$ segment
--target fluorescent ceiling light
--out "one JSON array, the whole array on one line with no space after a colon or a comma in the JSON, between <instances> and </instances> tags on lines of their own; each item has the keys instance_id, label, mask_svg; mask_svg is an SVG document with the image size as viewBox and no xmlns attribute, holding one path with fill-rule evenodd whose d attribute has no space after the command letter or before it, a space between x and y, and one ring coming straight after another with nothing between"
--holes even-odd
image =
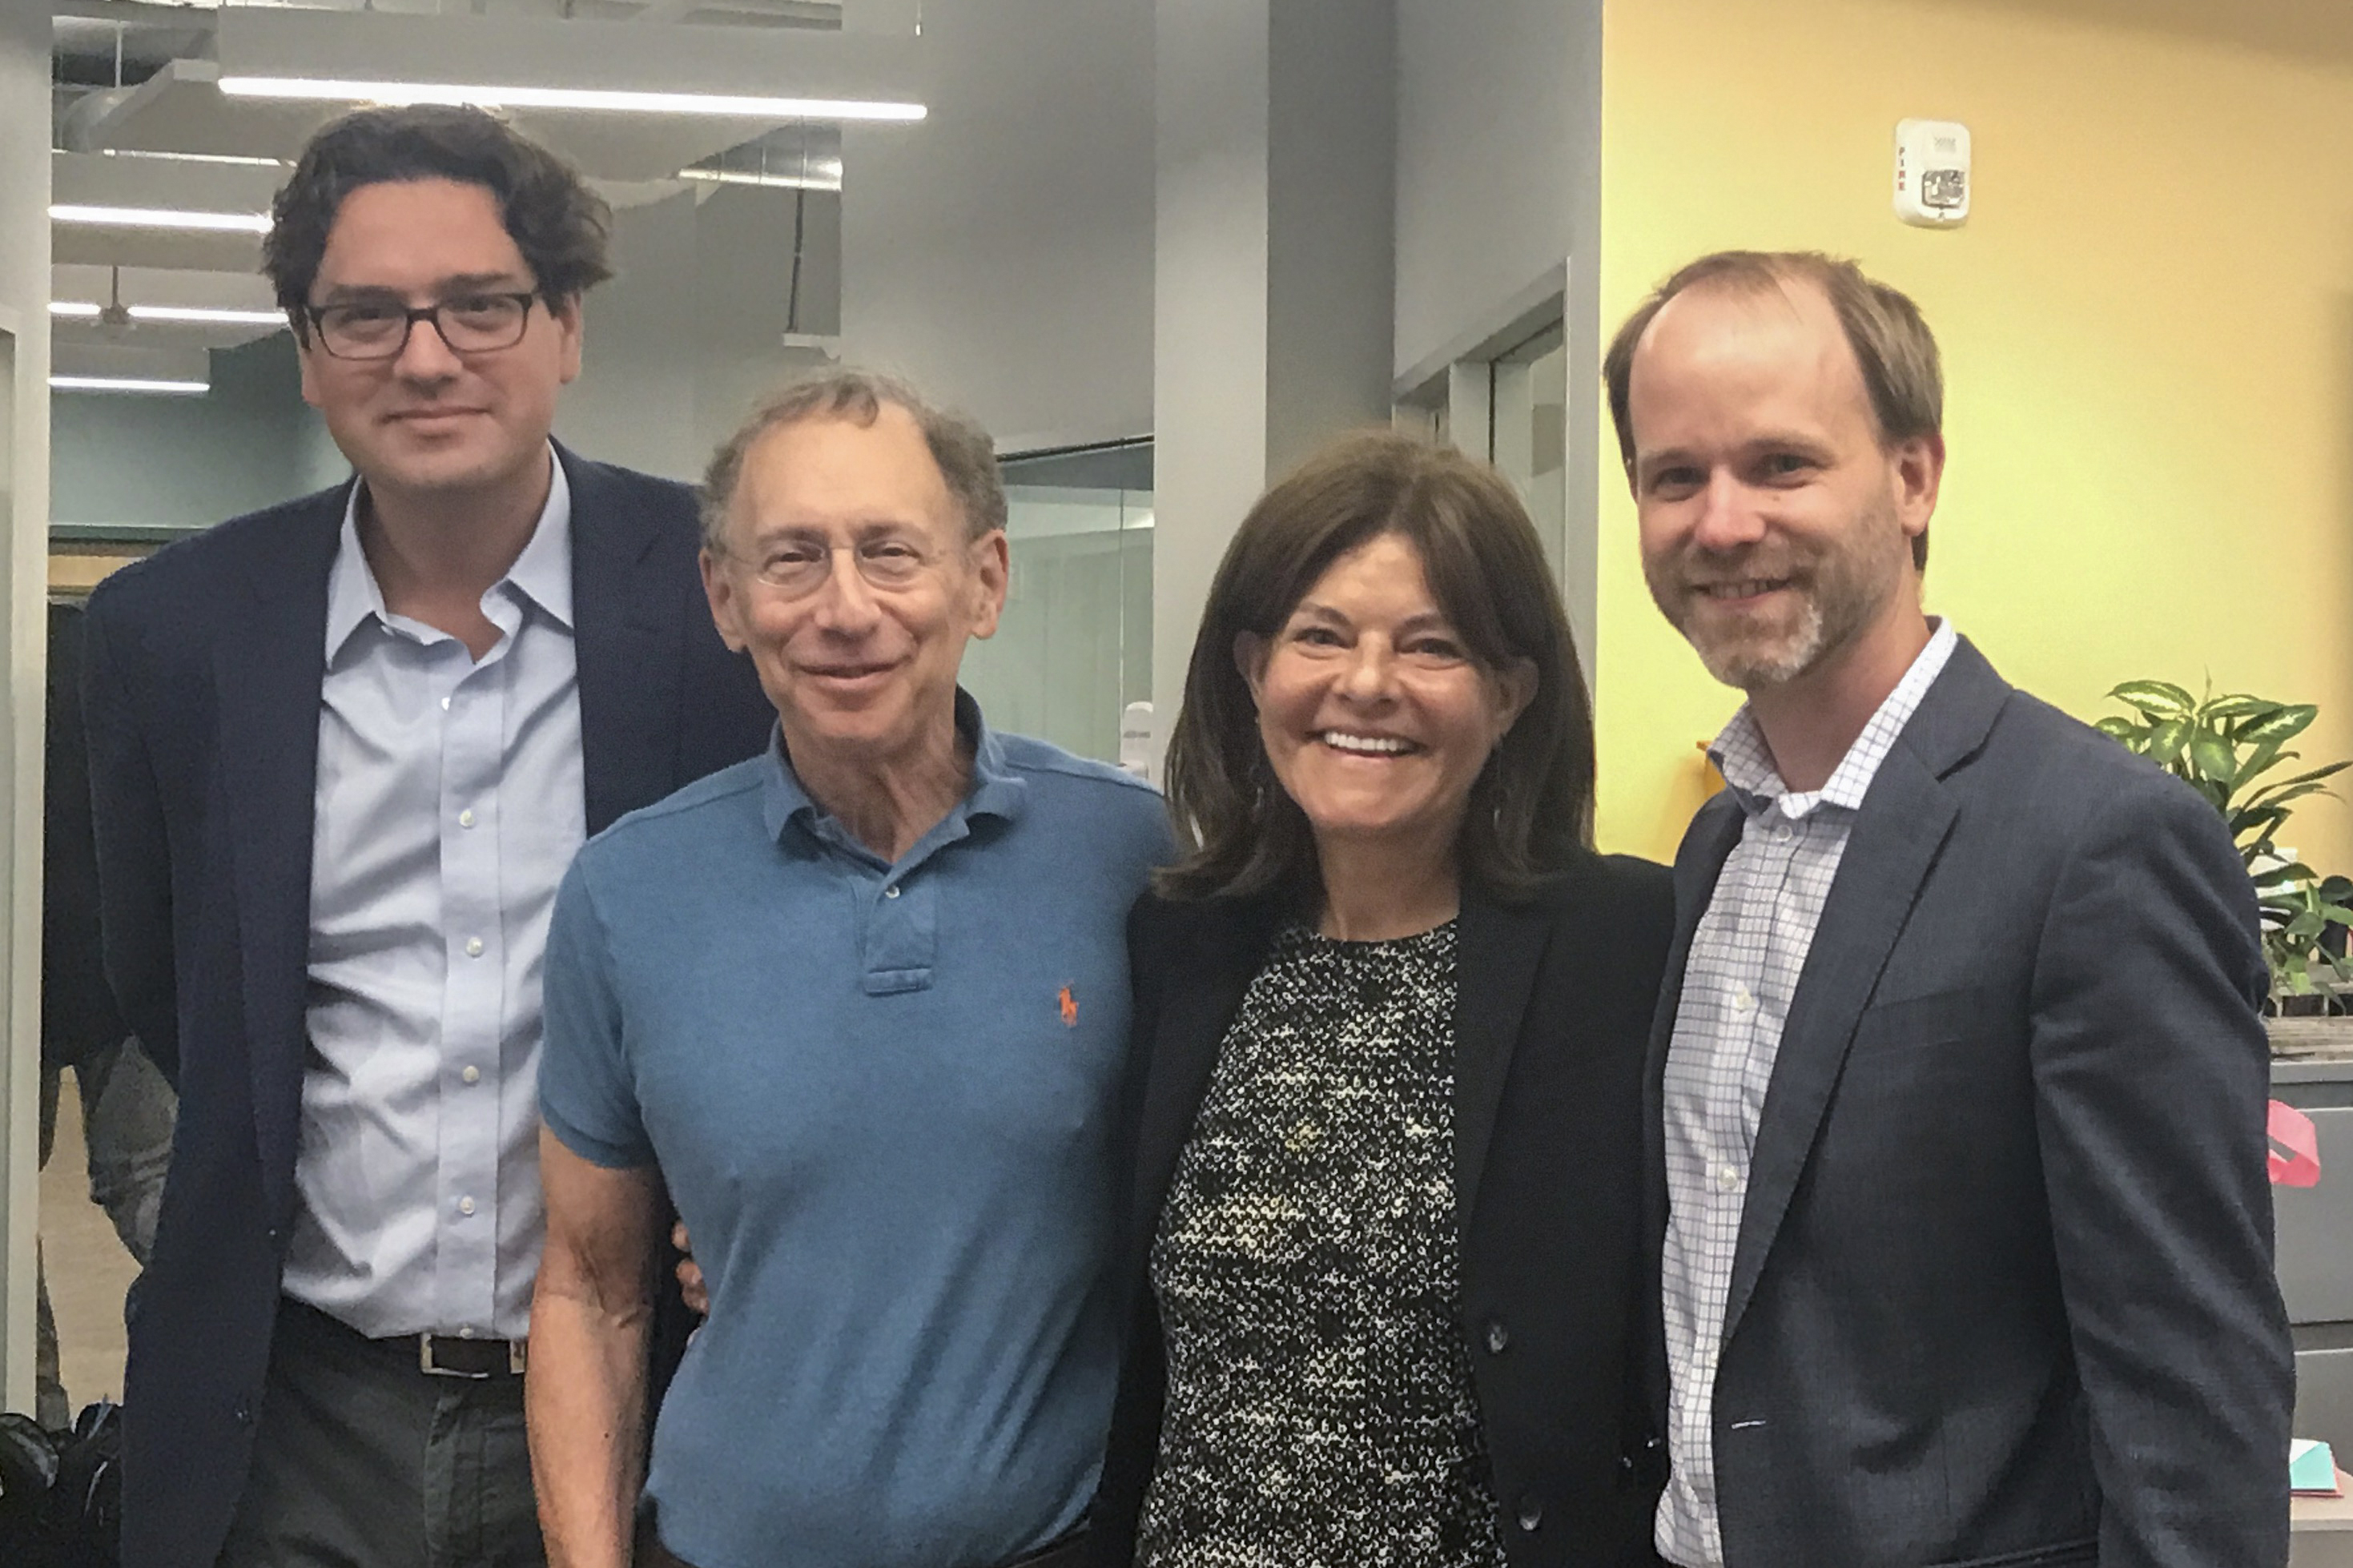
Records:
<instances>
[{"instance_id":1,"label":"fluorescent ceiling light","mask_svg":"<svg viewBox=\"0 0 2353 1568\"><path fill-rule=\"evenodd\" d=\"M127 310L132 321L187 324L251 325L287 325L287 318L280 310L147 305L131 305ZM98 319L102 313L102 306L91 301L51 301L48 308L51 316L74 319Z\"/></svg>"},{"instance_id":2,"label":"fluorescent ceiling light","mask_svg":"<svg viewBox=\"0 0 2353 1568\"><path fill-rule=\"evenodd\" d=\"M268 215L60 204L48 206L48 216L53 222L90 226L213 231L226 231L267 234L272 222Z\"/></svg>"},{"instance_id":3,"label":"fluorescent ceiling light","mask_svg":"<svg viewBox=\"0 0 2353 1568\"><path fill-rule=\"evenodd\" d=\"M200 395L209 392L207 382L106 376L53 375L48 377L48 386L55 391L148 395Z\"/></svg>"},{"instance_id":4,"label":"fluorescent ceiling light","mask_svg":"<svg viewBox=\"0 0 2353 1568\"><path fill-rule=\"evenodd\" d=\"M821 173L799 174L765 173L691 167L680 170L680 177L704 182L838 193L842 187L841 177L838 171L829 174Z\"/></svg>"},{"instance_id":5,"label":"fluorescent ceiling light","mask_svg":"<svg viewBox=\"0 0 2353 1568\"><path fill-rule=\"evenodd\" d=\"M901 101L757 97L659 91L593 89L507 85L468 85L275 77L222 77L217 89L228 96L394 104L466 104L491 107L737 117L745 119L916 121L926 118L923 104Z\"/></svg>"},{"instance_id":6,"label":"fluorescent ceiling light","mask_svg":"<svg viewBox=\"0 0 2353 1568\"><path fill-rule=\"evenodd\" d=\"M166 161L228 165L275 167L285 167L284 161L270 157L130 149L99 148L100 155L111 158Z\"/></svg>"}]
</instances>

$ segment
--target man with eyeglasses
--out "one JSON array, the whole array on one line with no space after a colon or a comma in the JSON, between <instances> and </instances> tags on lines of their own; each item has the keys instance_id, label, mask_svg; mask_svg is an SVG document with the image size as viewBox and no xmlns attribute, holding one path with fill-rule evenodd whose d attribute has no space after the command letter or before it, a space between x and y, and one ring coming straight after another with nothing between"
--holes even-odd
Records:
<instances>
[{"instance_id":1,"label":"man with eyeglasses","mask_svg":"<svg viewBox=\"0 0 2353 1568\"><path fill-rule=\"evenodd\" d=\"M781 722L775 746L633 816L582 851L559 896L549 946L542 1156L549 1232L532 1320L531 1440L552 1562L575 1567L665 1564L793 1563L794 1568L1067 1568L1087 1550L1078 1532L1098 1477L1116 1378L1116 1331L1103 1275L1117 1215L1111 1140L1129 1021L1124 917L1170 843L1161 802L1118 770L987 728L956 676L968 639L992 634L1008 591L1007 503L988 437L893 381L845 370L790 390L758 413L713 460L705 487L704 584L722 634L750 652ZM689 1224L711 1310L662 1407L648 1463L638 1442L646 1308L668 1194Z\"/></svg>"},{"instance_id":2,"label":"man with eyeglasses","mask_svg":"<svg viewBox=\"0 0 2353 1568\"><path fill-rule=\"evenodd\" d=\"M230 1564L503 1565L542 1562L522 1413L530 1301L543 1231L536 1117L541 964L556 883L585 837L701 775L755 752L773 720L749 666L716 637L696 583L694 500L687 487L586 460L550 441L558 391L580 368L583 293L607 275L607 208L563 163L480 110L417 107L356 112L314 137L276 202L264 262L297 337L304 393L356 471L342 487L222 525L116 574L90 604L86 679L107 968L127 1020L182 1091L180 1126L153 1260L131 1311L122 1558L145 1568Z\"/></svg>"}]
</instances>

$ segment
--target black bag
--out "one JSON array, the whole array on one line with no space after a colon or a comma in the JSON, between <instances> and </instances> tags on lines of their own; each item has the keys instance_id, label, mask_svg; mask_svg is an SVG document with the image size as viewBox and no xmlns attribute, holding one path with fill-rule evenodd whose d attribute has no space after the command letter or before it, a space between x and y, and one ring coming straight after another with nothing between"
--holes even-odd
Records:
<instances>
[{"instance_id":1,"label":"black bag","mask_svg":"<svg viewBox=\"0 0 2353 1568\"><path fill-rule=\"evenodd\" d=\"M0 1415L0 1563L29 1568L119 1568L121 1420L119 1407L102 1400L86 1408L69 1432L49 1432L21 1414Z\"/></svg>"}]
</instances>

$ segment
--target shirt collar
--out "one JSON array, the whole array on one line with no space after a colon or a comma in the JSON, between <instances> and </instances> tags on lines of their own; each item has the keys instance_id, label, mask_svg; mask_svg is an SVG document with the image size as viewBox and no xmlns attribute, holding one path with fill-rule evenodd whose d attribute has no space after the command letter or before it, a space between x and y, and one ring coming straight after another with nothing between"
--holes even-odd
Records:
<instances>
[{"instance_id":1,"label":"shirt collar","mask_svg":"<svg viewBox=\"0 0 2353 1568\"><path fill-rule=\"evenodd\" d=\"M993 816L1008 821L1018 819L1026 805L1027 784L1006 763L1002 743L986 723L976 701L959 686L955 698L955 722L959 737L972 747L971 775L965 795L923 841L963 837L972 817ZM819 824L833 821L808 795L790 763L779 724L763 758L763 806L765 826L771 837L780 837L787 825L798 820L806 831L818 832Z\"/></svg>"},{"instance_id":2,"label":"shirt collar","mask_svg":"<svg viewBox=\"0 0 2353 1568\"><path fill-rule=\"evenodd\" d=\"M1957 633L1945 617L1933 617L1931 637L1872 717L1826 783L1817 792L1792 793L1779 773L1749 705L1745 702L1710 747L1708 754L1746 812L1752 816L1775 805L1790 819L1805 816L1818 805L1826 805L1852 811L1860 809L1880 763L1949 659L1957 644Z\"/></svg>"},{"instance_id":3,"label":"shirt collar","mask_svg":"<svg viewBox=\"0 0 2353 1568\"><path fill-rule=\"evenodd\" d=\"M572 628L573 605L572 584L571 500L565 471L550 447L550 489L531 538L492 593L507 587L567 629ZM372 617L382 622L387 614L380 587L366 559L357 532L357 510L365 481L355 480L348 495L338 548L329 575L325 655L331 663L354 633Z\"/></svg>"}]
</instances>

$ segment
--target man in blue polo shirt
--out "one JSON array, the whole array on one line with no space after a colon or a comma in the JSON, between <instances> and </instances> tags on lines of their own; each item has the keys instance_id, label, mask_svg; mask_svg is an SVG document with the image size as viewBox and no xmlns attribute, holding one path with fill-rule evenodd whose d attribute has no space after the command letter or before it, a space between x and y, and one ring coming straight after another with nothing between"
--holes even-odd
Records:
<instances>
[{"instance_id":1,"label":"man in blue polo shirt","mask_svg":"<svg viewBox=\"0 0 2353 1568\"><path fill-rule=\"evenodd\" d=\"M1116 1382L1116 1336L1103 1277L1116 1187L1108 1135L1128 1026L1124 916L1170 842L1158 796L1114 770L987 728L955 679L966 639L993 633L1008 581L1004 496L987 437L885 379L843 371L793 389L760 411L712 461L702 567L715 620L731 646L748 648L782 721L772 749L626 818L585 847L559 893L547 956L542 1155L549 1231L533 1310L527 1407L550 1563L599 1568L636 1560L716 1568L966 1568L1075 1561ZM648 1304L664 1192L690 1226L712 1307L660 1412L649 1462L636 1451Z\"/></svg>"}]
</instances>

